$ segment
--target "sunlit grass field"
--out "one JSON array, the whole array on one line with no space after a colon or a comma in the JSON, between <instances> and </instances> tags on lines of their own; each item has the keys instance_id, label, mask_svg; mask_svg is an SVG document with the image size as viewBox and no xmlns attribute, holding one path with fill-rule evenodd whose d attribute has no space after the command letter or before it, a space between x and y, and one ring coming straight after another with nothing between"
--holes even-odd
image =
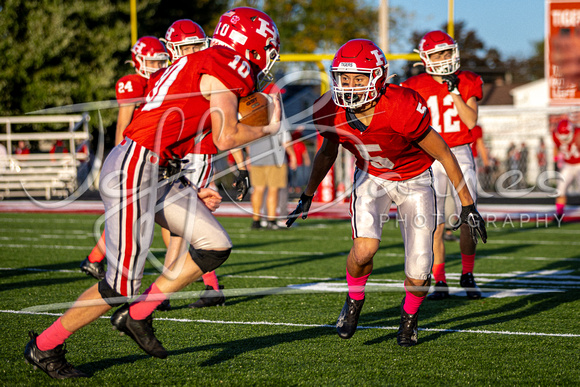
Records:
<instances>
[{"instance_id":1,"label":"sunlit grass field","mask_svg":"<svg viewBox=\"0 0 580 387\"><path fill-rule=\"evenodd\" d=\"M401 348L395 343L403 294L403 246L400 232L392 221L385 226L381 247L376 258L357 332L349 341L338 338L334 325L345 299L345 259L351 245L349 221L309 219L288 230L250 230L250 218L221 218L235 245L231 257L217 272L226 293L226 306L196 310L187 308L203 288L203 283L193 283L172 299L172 311L155 313L156 334L170 353L165 360L149 357L129 338L112 330L108 315L74 334L67 342L67 360L92 377L78 381L52 381L44 373L24 363L23 352L30 330L43 331L64 311L63 304L71 302L96 281L79 272L78 265L94 246L93 225L98 216L58 214L0 214L0 323L2 328L0 352L0 384L5 385L85 384L90 385L263 385L348 386L401 385L579 385L580 377L580 224L566 224L559 228L495 224L489 231L489 243L479 245L475 273L485 298L474 301L467 300L458 284L461 267L458 242L446 242L449 257L446 270L453 297L443 301L424 301L419 314L419 344L413 348ZM161 261L165 250L158 231L152 251ZM142 290L155 279L155 268L148 264Z\"/></svg>"}]
</instances>

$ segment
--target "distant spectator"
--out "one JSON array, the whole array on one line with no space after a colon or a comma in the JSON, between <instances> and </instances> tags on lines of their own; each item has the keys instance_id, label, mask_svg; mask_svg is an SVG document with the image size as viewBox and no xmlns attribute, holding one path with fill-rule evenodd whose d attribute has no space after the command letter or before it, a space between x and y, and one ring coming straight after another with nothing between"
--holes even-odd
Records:
<instances>
[{"instance_id":1,"label":"distant spectator","mask_svg":"<svg viewBox=\"0 0 580 387\"><path fill-rule=\"evenodd\" d=\"M21 140L19 142L18 140L17 147L14 149L13 153L17 155L23 155L30 154L30 145L27 141Z\"/></svg>"},{"instance_id":2,"label":"distant spectator","mask_svg":"<svg viewBox=\"0 0 580 387\"><path fill-rule=\"evenodd\" d=\"M61 140L56 140L56 141L51 149L49 153L51 154L60 153L69 153L69 151L67 147L65 146L63 141Z\"/></svg>"},{"instance_id":3,"label":"distant spectator","mask_svg":"<svg viewBox=\"0 0 580 387\"><path fill-rule=\"evenodd\" d=\"M69 153L69 151L62 140L56 140L51 149L49 152L51 154L63 153L65 154ZM55 163L56 159L55 157L51 158L51 161Z\"/></svg>"},{"instance_id":4,"label":"distant spectator","mask_svg":"<svg viewBox=\"0 0 580 387\"><path fill-rule=\"evenodd\" d=\"M526 142L522 142L519 151L519 169L522 173L522 178L520 182L521 189L527 187L527 181L528 159L528 149L525 143Z\"/></svg>"},{"instance_id":5,"label":"distant spectator","mask_svg":"<svg viewBox=\"0 0 580 387\"><path fill-rule=\"evenodd\" d=\"M518 157L516 146L513 142L509 145L505 162L505 168L507 172L514 171L518 171ZM506 180L507 186L508 188L517 181L517 177L511 177Z\"/></svg>"},{"instance_id":6,"label":"distant spectator","mask_svg":"<svg viewBox=\"0 0 580 387\"><path fill-rule=\"evenodd\" d=\"M537 149L536 154L537 161L539 170L539 173L543 173L547 170L547 166L546 147L543 138L540 138L540 143Z\"/></svg>"}]
</instances>

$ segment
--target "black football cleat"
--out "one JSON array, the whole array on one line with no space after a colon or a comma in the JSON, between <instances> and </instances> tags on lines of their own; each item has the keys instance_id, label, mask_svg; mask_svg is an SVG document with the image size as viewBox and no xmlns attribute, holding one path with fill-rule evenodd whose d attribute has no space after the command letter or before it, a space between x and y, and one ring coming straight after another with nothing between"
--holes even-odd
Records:
<instances>
[{"instance_id":1,"label":"black football cleat","mask_svg":"<svg viewBox=\"0 0 580 387\"><path fill-rule=\"evenodd\" d=\"M126 304L116 311L115 311L111 317L111 322L114 329L126 334L130 337L148 354L155 357L165 359L168 354L166 350L155 336L152 324L153 319L152 314L142 320L136 320L131 317L129 311L129 304Z\"/></svg>"},{"instance_id":2,"label":"black football cleat","mask_svg":"<svg viewBox=\"0 0 580 387\"><path fill-rule=\"evenodd\" d=\"M359 300L355 300L349 297L348 293L344 305L339 316L336 324L337 332L340 338L345 339L350 339L354 334L358 325L358 321L365 299Z\"/></svg>"},{"instance_id":3,"label":"black football cleat","mask_svg":"<svg viewBox=\"0 0 580 387\"><path fill-rule=\"evenodd\" d=\"M63 379L85 377L90 377L81 371L74 368L71 364L66 361L65 356L67 352L64 348L64 343L50 350L44 351L39 350L36 343L37 334L30 330L29 334L30 340L27 344L24 351L25 362L33 365L35 369L39 368L49 376L55 379Z\"/></svg>"},{"instance_id":4,"label":"black football cleat","mask_svg":"<svg viewBox=\"0 0 580 387\"><path fill-rule=\"evenodd\" d=\"M157 311L161 311L163 312L171 310L171 306L170 301L171 300L167 299L162 302L162 303L158 305L156 309Z\"/></svg>"},{"instance_id":5,"label":"black football cleat","mask_svg":"<svg viewBox=\"0 0 580 387\"><path fill-rule=\"evenodd\" d=\"M433 300L440 300L445 299L450 297L448 286L444 281L438 281L435 285L435 289L433 293L429 294L426 299Z\"/></svg>"},{"instance_id":6,"label":"black football cleat","mask_svg":"<svg viewBox=\"0 0 580 387\"><path fill-rule=\"evenodd\" d=\"M468 299L481 299L481 292L477 285L471 272L460 275L460 285L465 289Z\"/></svg>"},{"instance_id":7,"label":"black football cleat","mask_svg":"<svg viewBox=\"0 0 580 387\"><path fill-rule=\"evenodd\" d=\"M397 333L397 345L404 347L408 347L413 346L417 344L418 336L418 312L412 315L407 313L403 308L405 300L403 297L401 304L401 317L399 329Z\"/></svg>"},{"instance_id":8,"label":"black football cleat","mask_svg":"<svg viewBox=\"0 0 580 387\"><path fill-rule=\"evenodd\" d=\"M206 290L201 294L200 299L193 303L188 305L189 308L199 308L217 306L225 306L225 297L223 292L221 291L224 287L222 285L218 285L220 290L214 290L210 285L206 285Z\"/></svg>"},{"instance_id":9,"label":"black football cleat","mask_svg":"<svg viewBox=\"0 0 580 387\"><path fill-rule=\"evenodd\" d=\"M80 263L80 268L82 272L93 277L98 280L104 280L106 272L103 262L89 262L88 256Z\"/></svg>"}]
</instances>

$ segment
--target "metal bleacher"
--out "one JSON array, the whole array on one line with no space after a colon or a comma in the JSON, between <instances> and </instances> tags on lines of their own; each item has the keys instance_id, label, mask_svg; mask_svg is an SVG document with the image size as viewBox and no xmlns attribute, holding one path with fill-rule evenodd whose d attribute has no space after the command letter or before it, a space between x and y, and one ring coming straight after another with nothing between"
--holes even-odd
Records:
<instances>
[{"instance_id":1,"label":"metal bleacher","mask_svg":"<svg viewBox=\"0 0 580 387\"><path fill-rule=\"evenodd\" d=\"M17 116L11 117L0 117L0 126L5 125L6 131L0 130L0 143L6 144L7 156L0 160L0 200L15 197L43 197L48 200L54 197L66 197L77 188L77 170L81 163L87 161L88 153L76 153L77 143L89 140L88 122L90 118L88 114L78 115ZM12 153L18 141L39 142L55 142L61 140L65 151L56 153L40 152L16 155ZM29 132L15 131L15 126L20 125L27 127L46 125L52 127L64 127L55 131Z\"/></svg>"}]
</instances>

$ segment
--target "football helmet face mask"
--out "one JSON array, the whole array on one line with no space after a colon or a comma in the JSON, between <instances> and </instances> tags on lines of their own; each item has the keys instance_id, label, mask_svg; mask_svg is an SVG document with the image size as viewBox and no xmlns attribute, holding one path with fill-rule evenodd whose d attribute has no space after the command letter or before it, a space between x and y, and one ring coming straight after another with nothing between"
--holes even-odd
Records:
<instances>
[{"instance_id":1,"label":"football helmet face mask","mask_svg":"<svg viewBox=\"0 0 580 387\"><path fill-rule=\"evenodd\" d=\"M454 73L460 68L460 61L458 45L449 35L441 31L432 31L424 35L419 44L419 48L413 51L418 52L427 73L433 75L449 75ZM431 54L447 50L451 50L451 58L435 62L430 59Z\"/></svg>"},{"instance_id":2,"label":"football helmet face mask","mask_svg":"<svg viewBox=\"0 0 580 387\"><path fill-rule=\"evenodd\" d=\"M162 68L167 67L169 59L169 55L160 40L151 36L146 36L137 40L137 41L131 50L132 56L132 62L138 74L148 79L151 74ZM147 61L160 61L160 67L151 67L147 66Z\"/></svg>"},{"instance_id":3,"label":"football helmet face mask","mask_svg":"<svg viewBox=\"0 0 580 387\"><path fill-rule=\"evenodd\" d=\"M210 45L220 45L228 47L234 50L250 62L256 76L256 90L261 90L274 79L270 72L274 64L279 59L280 43L279 34L275 23L268 15L261 11L247 7L239 7L231 10L222 15L216 27Z\"/></svg>"},{"instance_id":4,"label":"football helmet face mask","mask_svg":"<svg viewBox=\"0 0 580 387\"><path fill-rule=\"evenodd\" d=\"M183 46L201 44L201 50L206 49L209 45L209 40L200 25L188 19L182 19L176 21L170 26L165 35L165 39L159 39L164 42L173 62L185 54L181 51Z\"/></svg>"},{"instance_id":5,"label":"football helmet face mask","mask_svg":"<svg viewBox=\"0 0 580 387\"><path fill-rule=\"evenodd\" d=\"M376 44L369 40L363 39L355 39L347 42L339 49L334 58L330 68L332 83L332 97L335 105L347 108L355 109L376 99L382 94L386 85L388 73L388 63L382 51ZM369 79L367 85L360 86L350 82L343 86L342 78L343 74L354 74L365 74Z\"/></svg>"},{"instance_id":6,"label":"football helmet face mask","mask_svg":"<svg viewBox=\"0 0 580 387\"><path fill-rule=\"evenodd\" d=\"M556 131L555 136L559 139L561 143L566 144L570 143L574 135L574 131L575 129L573 124L569 119L564 119L559 122Z\"/></svg>"}]
</instances>

